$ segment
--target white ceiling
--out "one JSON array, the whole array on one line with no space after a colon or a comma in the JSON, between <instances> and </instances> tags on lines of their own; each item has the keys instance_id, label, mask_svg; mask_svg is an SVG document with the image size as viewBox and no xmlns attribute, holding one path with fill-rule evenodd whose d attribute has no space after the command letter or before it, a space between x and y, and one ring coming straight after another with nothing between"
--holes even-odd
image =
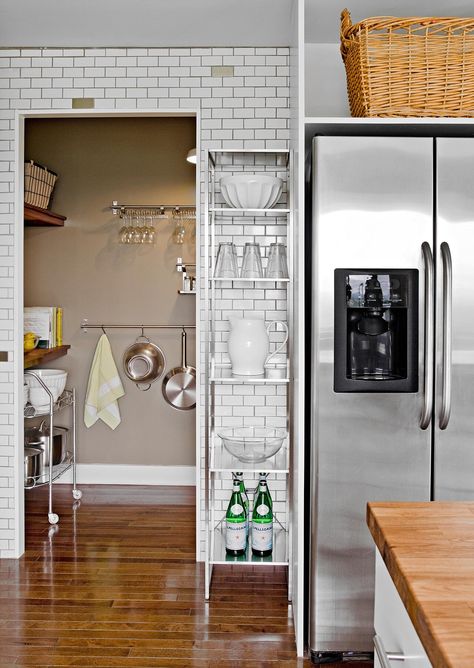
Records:
<instances>
[{"instance_id":1,"label":"white ceiling","mask_svg":"<svg viewBox=\"0 0 474 668\"><path fill-rule=\"evenodd\" d=\"M105 46L288 46L290 42L290 17L293 0L0 0L0 45L4 47L15 46L48 46L52 47Z\"/></svg>"},{"instance_id":2,"label":"white ceiling","mask_svg":"<svg viewBox=\"0 0 474 668\"><path fill-rule=\"evenodd\" d=\"M372 16L396 16L400 17L417 16L456 16L467 17L474 16L474 0L338 0L305 0L305 41L315 43L333 43L339 41L340 14L342 9L346 7L350 10L353 22Z\"/></svg>"}]
</instances>

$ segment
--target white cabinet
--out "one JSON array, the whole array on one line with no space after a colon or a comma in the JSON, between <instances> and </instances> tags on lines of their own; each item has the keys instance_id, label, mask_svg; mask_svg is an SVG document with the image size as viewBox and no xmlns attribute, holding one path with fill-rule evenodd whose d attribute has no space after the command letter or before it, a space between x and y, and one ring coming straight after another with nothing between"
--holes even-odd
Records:
<instances>
[{"instance_id":1,"label":"white cabinet","mask_svg":"<svg viewBox=\"0 0 474 668\"><path fill-rule=\"evenodd\" d=\"M431 668L431 664L382 558L377 549L376 561L375 610L375 637L374 641L375 649L374 668L395 668L400 665L404 668Z\"/></svg>"}]
</instances>

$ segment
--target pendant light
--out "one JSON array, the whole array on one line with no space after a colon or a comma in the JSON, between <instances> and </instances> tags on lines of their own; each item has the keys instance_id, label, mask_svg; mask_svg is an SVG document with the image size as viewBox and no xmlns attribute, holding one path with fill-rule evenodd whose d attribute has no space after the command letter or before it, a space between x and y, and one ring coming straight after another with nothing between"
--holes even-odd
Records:
<instances>
[{"instance_id":1,"label":"pendant light","mask_svg":"<svg viewBox=\"0 0 474 668\"><path fill-rule=\"evenodd\" d=\"M197 160L196 152L196 148L192 148L194 149L189 150L187 154L186 159L187 161L193 164L196 164Z\"/></svg>"}]
</instances>

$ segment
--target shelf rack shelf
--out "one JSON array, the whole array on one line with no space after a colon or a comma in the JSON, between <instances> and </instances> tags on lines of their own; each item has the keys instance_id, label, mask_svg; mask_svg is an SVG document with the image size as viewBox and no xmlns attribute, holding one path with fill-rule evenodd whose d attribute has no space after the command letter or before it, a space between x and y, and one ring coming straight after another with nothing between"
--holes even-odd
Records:
<instances>
[{"instance_id":1,"label":"shelf rack shelf","mask_svg":"<svg viewBox=\"0 0 474 668\"><path fill-rule=\"evenodd\" d=\"M250 544L247 548L246 554L240 557L230 556L226 554L225 545L225 531L224 526L220 525L212 531L211 541L213 544L211 547L211 557L210 562L212 565L217 564L245 564L253 566L288 566L289 562L288 553L288 532L283 528L278 525L274 526L273 541L273 549L272 554L266 557L257 557L252 554Z\"/></svg>"},{"instance_id":2,"label":"shelf rack shelf","mask_svg":"<svg viewBox=\"0 0 474 668\"><path fill-rule=\"evenodd\" d=\"M25 203L24 208L24 222L25 226L50 226L63 227L67 217L45 209L31 205Z\"/></svg>"},{"instance_id":3,"label":"shelf rack shelf","mask_svg":"<svg viewBox=\"0 0 474 668\"><path fill-rule=\"evenodd\" d=\"M211 368L209 378L209 383L234 384L286 384L290 382L289 371L289 365L287 364L265 368L265 373L261 376L253 376L233 375L231 365L226 366L214 365L211 364Z\"/></svg>"},{"instance_id":4,"label":"shelf rack shelf","mask_svg":"<svg viewBox=\"0 0 474 668\"><path fill-rule=\"evenodd\" d=\"M73 454L67 451L64 461L57 465L53 466L52 478L52 482L56 481L72 468L73 464ZM49 476L48 472L44 472L42 475L28 479L25 485L25 489L31 489L35 487L43 486L49 484ZM31 483L27 482L31 479Z\"/></svg>"},{"instance_id":5,"label":"shelf rack shelf","mask_svg":"<svg viewBox=\"0 0 474 668\"><path fill-rule=\"evenodd\" d=\"M290 279L288 278L268 278L264 277L260 278L232 278L213 277L209 278L209 282L220 283L230 283L234 284L234 287L240 287L235 283L241 283L245 285L256 283L288 283Z\"/></svg>"},{"instance_id":6,"label":"shelf rack shelf","mask_svg":"<svg viewBox=\"0 0 474 668\"><path fill-rule=\"evenodd\" d=\"M71 346L69 345L62 345L53 348L43 349L35 348L35 349L24 353L24 368L27 369L37 366L46 362L49 362L66 355Z\"/></svg>"},{"instance_id":7,"label":"shelf rack shelf","mask_svg":"<svg viewBox=\"0 0 474 668\"><path fill-rule=\"evenodd\" d=\"M65 390L55 403L53 403L53 414L57 414L65 408L74 405L74 390ZM24 409L24 418L29 419L49 415L51 411L49 407L44 410L40 410L36 408L29 403L28 402Z\"/></svg>"},{"instance_id":8,"label":"shelf rack shelf","mask_svg":"<svg viewBox=\"0 0 474 668\"><path fill-rule=\"evenodd\" d=\"M226 450L217 434L213 434L211 440L210 464L209 467L210 472L233 472L240 471L250 473L258 473L263 471L275 474L285 474L289 473L289 467L288 462L289 458L288 445L284 444L277 454L263 462L258 463L254 462L243 462L232 455Z\"/></svg>"},{"instance_id":9,"label":"shelf rack shelf","mask_svg":"<svg viewBox=\"0 0 474 668\"><path fill-rule=\"evenodd\" d=\"M210 207L208 212L218 215L238 216L247 215L254 217L259 216L271 216L275 217L280 216L287 216L290 212L290 210L285 208L247 209L242 209L226 207Z\"/></svg>"},{"instance_id":10,"label":"shelf rack shelf","mask_svg":"<svg viewBox=\"0 0 474 668\"><path fill-rule=\"evenodd\" d=\"M289 150L222 149L209 150L206 162L205 203L205 238L208 251L205 260L205 300L209 335L207 344L205 389L206 395L205 500L206 528L205 597L210 599L213 565L273 566L277 565L289 567L291 560L291 536L289 486L291 442L290 403L291 363L281 355L275 364L269 364L262 376L240 376L232 373L225 346L228 314L233 308L244 318L246 312L261 311L269 321L279 321L275 311L282 311L282 319L291 322L293 261L292 253L293 219L292 181L293 157ZM284 519L282 525L275 515L272 555L265 558L253 557L250 545L245 555L239 557L227 556L225 546L225 498L234 472L242 472L251 496L260 472L268 473L270 491L274 493L274 511ZM234 239L240 253L246 237L259 242L265 252L271 242L287 243L288 278L223 278L213 276L218 242ZM248 424L260 424L267 426L285 425L288 434L279 453L261 463L242 462L227 451L216 432L219 426L235 426L238 415L250 415ZM277 172L284 182L283 192L278 205L271 209L236 209L225 206L218 189L218 176L243 171L250 173ZM236 396L235 406L243 405L244 410L229 409L224 397ZM291 599L292 569L288 567L288 598ZM252 395L259 410L255 413L252 405ZM241 405L239 397L251 398ZM242 426L246 426L246 417L241 417ZM280 333L273 340L282 341ZM235 290L235 304L231 290ZM281 410L271 409L277 404ZM250 307L255 299L255 308Z\"/></svg>"}]
</instances>

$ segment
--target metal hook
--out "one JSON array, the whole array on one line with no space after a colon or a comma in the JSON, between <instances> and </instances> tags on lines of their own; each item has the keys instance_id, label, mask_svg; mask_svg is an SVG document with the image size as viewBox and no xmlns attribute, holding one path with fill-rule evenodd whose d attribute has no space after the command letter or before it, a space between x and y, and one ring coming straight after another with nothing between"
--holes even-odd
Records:
<instances>
[{"instance_id":1,"label":"metal hook","mask_svg":"<svg viewBox=\"0 0 474 668\"><path fill-rule=\"evenodd\" d=\"M141 329L141 337L145 337L144 332L144 327L142 324Z\"/></svg>"},{"instance_id":2,"label":"metal hook","mask_svg":"<svg viewBox=\"0 0 474 668\"><path fill-rule=\"evenodd\" d=\"M103 324L102 323L101 328L102 330L104 335L106 335L106 331Z\"/></svg>"}]
</instances>

